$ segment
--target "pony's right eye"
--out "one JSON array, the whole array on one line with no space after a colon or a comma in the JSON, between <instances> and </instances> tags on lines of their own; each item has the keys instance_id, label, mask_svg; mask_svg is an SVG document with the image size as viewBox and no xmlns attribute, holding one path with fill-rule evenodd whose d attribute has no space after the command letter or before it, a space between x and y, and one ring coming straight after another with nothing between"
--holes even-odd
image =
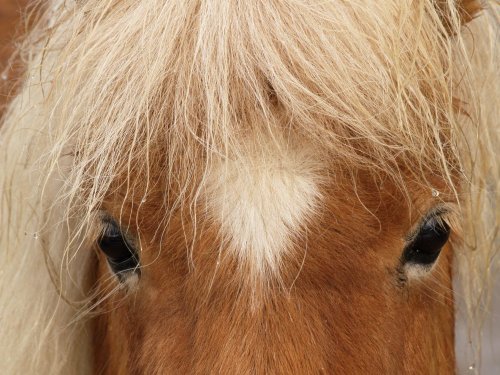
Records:
<instances>
[{"instance_id":1,"label":"pony's right eye","mask_svg":"<svg viewBox=\"0 0 500 375\"><path fill-rule=\"evenodd\" d=\"M121 280L124 273L131 272L139 273L139 259L136 251L130 242L126 238L117 223L111 219L106 219L104 222L104 229L97 242L99 247L106 257L109 265L112 270L119 278Z\"/></svg>"}]
</instances>

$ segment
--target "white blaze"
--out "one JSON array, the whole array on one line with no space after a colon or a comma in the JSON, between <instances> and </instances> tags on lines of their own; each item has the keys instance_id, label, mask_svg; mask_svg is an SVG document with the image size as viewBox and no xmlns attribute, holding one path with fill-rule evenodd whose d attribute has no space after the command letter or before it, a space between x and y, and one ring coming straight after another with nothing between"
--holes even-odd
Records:
<instances>
[{"instance_id":1,"label":"white blaze","mask_svg":"<svg viewBox=\"0 0 500 375\"><path fill-rule=\"evenodd\" d=\"M318 167L309 150L293 149L280 149L273 143L249 153L236 157L229 161L217 164L212 170L208 182L208 206L210 215L219 222L225 243L229 243L229 248L241 262L249 262L254 270L259 274L277 271L283 253L290 249L294 239L303 230L308 218L312 215L319 200L318 177Z\"/></svg>"}]
</instances>

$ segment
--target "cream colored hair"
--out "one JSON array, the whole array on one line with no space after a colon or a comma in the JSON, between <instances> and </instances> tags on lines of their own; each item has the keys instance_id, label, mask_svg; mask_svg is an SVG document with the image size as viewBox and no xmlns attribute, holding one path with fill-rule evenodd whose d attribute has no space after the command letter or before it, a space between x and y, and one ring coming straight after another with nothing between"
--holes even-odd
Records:
<instances>
[{"instance_id":1,"label":"cream colored hair","mask_svg":"<svg viewBox=\"0 0 500 375\"><path fill-rule=\"evenodd\" d=\"M348 1L110 0L54 1L21 48L28 67L22 88L10 107L1 130L0 167L1 208L0 225L0 367L3 373L73 374L91 372L91 337L83 312L88 311L88 274L90 227L97 210L118 176L128 176L123 183L129 195L141 192L147 200L149 173L160 159L167 185L175 191L174 206L182 207L187 197L196 197L210 164L244 152L243 134L274 139L290 132L324 150L340 167L368 169L390 178L405 190L402 170L411 170L424 185L429 171L443 178L458 195L461 205L461 241L456 241L456 272L460 275L472 332L477 331L495 261L498 215L498 170L493 150L498 149L495 100L498 96L497 57L494 53L497 13L488 5L480 17L463 27L453 1L443 1L438 9L433 1ZM138 181L130 177L132 170L147 177Z\"/></svg>"}]
</instances>

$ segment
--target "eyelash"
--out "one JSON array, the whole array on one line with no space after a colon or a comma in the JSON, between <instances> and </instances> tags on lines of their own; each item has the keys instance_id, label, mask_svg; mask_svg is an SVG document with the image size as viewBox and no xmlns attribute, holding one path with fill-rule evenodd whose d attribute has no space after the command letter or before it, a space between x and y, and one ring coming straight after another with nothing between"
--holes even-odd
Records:
<instances>
[{"instance_id":1,"label":"eyelash","mask_svg":"<svg viewBox=\"0 0 500 375\"><path fill-rule=\"evenodd\" d=\"M448 207L444 206L438 206L429 212L421 219L416 227L412 229L410 233L405 236L405 242L407 245L414 241L424 226L428 221L433 219L437 221L438 224L444 224L450 227L455 227L451 223L455 221L453 219L454 215L454 211Z\"/></svg>"}]
</instances>

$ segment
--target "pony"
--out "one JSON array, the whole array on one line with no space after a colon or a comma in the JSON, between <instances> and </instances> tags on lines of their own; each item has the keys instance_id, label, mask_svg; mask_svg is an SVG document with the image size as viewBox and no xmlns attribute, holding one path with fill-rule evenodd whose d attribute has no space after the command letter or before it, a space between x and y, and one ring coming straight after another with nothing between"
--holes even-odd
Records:
<instances>
[{"instance_id":1,"label":"pony","mask_svg":"<svg viewBox=\"0 0 500 375\"><path fill-rule=\"evenodd\" d=\"M468 365L473 373L480 371L480 334L493 274L498 267L497 121L498 61L494 48L498 13L494 4L463 0L314 1L180 0L48 0L36 9L37 19L19 46L17 57L25 66L16 94L6 110L0 134L0 366L5 374L455 374L455 305L467 316Z\"/></svg>"}]
</instances>

